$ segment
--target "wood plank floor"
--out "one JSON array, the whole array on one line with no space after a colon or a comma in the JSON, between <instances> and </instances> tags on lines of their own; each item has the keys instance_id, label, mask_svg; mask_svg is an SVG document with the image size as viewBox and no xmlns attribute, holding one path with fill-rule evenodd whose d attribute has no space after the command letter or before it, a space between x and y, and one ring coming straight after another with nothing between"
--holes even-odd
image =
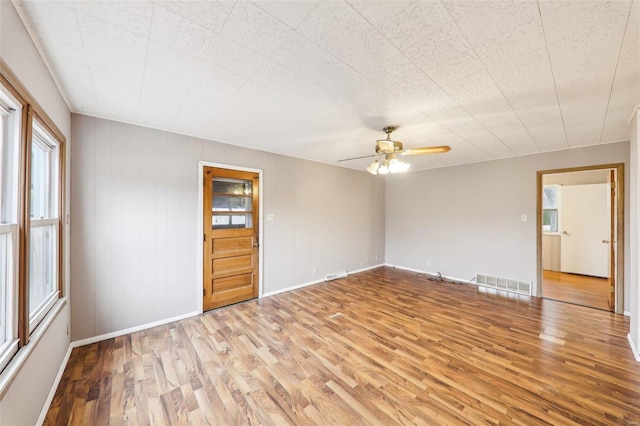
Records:
<instances>
[{"instance_id":1,"label":"wood plank floor","mask_svg":"<svg viewBox=\"0 0 640 426\"><path fill-rule=\"evenodd\" d=\"M543 270L543 297L594 308L599 309L609 310L609 296L610 284L608 279L574 274L568 274L557 271Z\"/></svg>"},{"instance_id":2,"label":"wood plank floor","mask_svg":"<svg viewBox=\"0 0 640 426\"><path fill-rule=\"evenodd\" d=\"M629 328L628 317L549 300L487 293L474 286L431 281L416 274L382 267L343 279L220 309L195 317L74 349L44 424L132 424L149 425L216 424L220 425L351 424L521 424L631 425L640 423L640 365L633 358L626 338Z\"/></svg>"}]
</instances>

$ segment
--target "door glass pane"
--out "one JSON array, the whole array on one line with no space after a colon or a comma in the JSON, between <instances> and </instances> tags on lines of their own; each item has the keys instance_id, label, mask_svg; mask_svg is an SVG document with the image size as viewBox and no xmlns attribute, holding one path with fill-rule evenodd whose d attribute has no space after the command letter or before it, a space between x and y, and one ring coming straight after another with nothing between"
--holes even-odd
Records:
<instances>
[{"instance_id":1,"label":"door glass pane","mask_svg":"<svg viewBox=\"0 0 640 426\"><path fill-rule=\"evenodd\" d=\"M245 195L249 196L252 195L252 180L247 180L224 178L213 178L213 194L220 194Z\"/></svg>"},{"instance_id":2,"label":"door glass pane","mask_svg":"<svg viewBox=\"0 0 640 426\"><path fill-rule=\"evenodd\" d=\"M252 228L252 213L247 213L245 214L213 214L212 219L212 225L214 229L244 228Z\"/></svg>"},{"instance_id":3,"label":"door glass pane","mask_svg":"<svg viewBox=\"0 0 640 426\"><path fill-rule=\"evenodd\" d=\"M251 212L252 206L252 198L250 197L218 196L214 195L213 200L213 211L222 211L245 212Z\"/></svg>"},{"instance_id":4,"label":"door glass pane","mask_svg":"<svg viewBox=\"0 0 640 426\"><path fill-rule=\"evenodd\" d=\"M217 229L244 228L252 228L252 213L253 201L252 197L253 187L252 189L253 182L249 180L222 178L213 178L212 193L212 228Z\"/></svg>"}]
</instances>

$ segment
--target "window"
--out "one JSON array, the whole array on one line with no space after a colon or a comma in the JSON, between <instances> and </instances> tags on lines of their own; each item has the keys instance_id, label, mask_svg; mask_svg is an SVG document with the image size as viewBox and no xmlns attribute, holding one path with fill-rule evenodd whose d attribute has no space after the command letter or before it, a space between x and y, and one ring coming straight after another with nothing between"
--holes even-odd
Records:
<instances>
[{"instance_id":1,"label":"window","mask_svg":"<svg viewBox=\"0 0 640 426\"><path fill-rule=\"evenodd\" d=\"M62 269L61 254L63 228L63 205L64 195L61 178L64 170L64 137L9 69L0 60L0 309L0 373L5 369L22 346L27 345L34 330L41 324L61 296Z\"/></svg>"},{"instance_id":2,"label":"window","mask_svg":"<svg viewBox=\"0 0 640 426\"><path fill-rule=\"evenodd\" d=\"M58 278L57 274L58 256L58 204L59 184L58 180L59 160L59 145L55 140L38 122L34 120L31 148L30 215L29 275L29 314L30 330L31 332L51 308L58 297Z\"/></svg>"},{"instance_id":3,"label":"window","mask_svg":"<svg viewBox=\"0 0 640 426\"><path fill-rule=\"evenodd\" d=\"M0 192L1 196L0 207L0 369L4 368L18 349L18 330L17 326L18 314L17 304L18 284L18 255L19 229L18 225L19 209L18 197L19 189L19 168L21 140L20 136L22 105L16 100L8 89L0 85Z\"/></svg>"},{"instance_id":4,"label":"window","mask_svg":"<svg viewBox=\"0 0 640 426\"><path fill-rule=\"evenodd\" d=\"M543 209L542 226L544 232L558 232L559 227L558 212L560 189L559 185L546 185L543 189Z\"/></svg>"}]
</instances>

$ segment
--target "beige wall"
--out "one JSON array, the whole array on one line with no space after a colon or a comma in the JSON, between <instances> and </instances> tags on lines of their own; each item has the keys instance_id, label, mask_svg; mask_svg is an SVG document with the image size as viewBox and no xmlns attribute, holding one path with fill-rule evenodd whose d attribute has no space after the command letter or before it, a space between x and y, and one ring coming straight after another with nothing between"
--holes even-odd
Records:
<instances>
[{"instance_id":1,"label":"beige wall","mask_svg":"<svg viewBox=\"0 0 640 426\"><path fill-rule=\"evenodd\" d=\"M384 262L384 181L367 173L258 151L81 115L73 115L72 130L75 141L72 168L72 339L78 340L195 312L199 309L202 287L199 277L198 257L202 239L198 232L198 161L207 161L263 170L263 205L265 214L275 214L275 222L263 222L264 238L261 245L264 255L264 293L273 292L320 279L326 274L342 270L356 270ZM312 274L314 265L318 273Z\"/></svg>"},{"instance_id":2,"label":"beige wall","mask_svg":"<svg viewBox=\"0 0 640 426\"><path fill-rule=\"evenodd\" d=\"M0 425L29 425L35 423L52 385L55 377L64 358L70 342L67 330L70 314L68 303L46 330L42 338L33 340L23 351L30 353L8 389L0 398ZM28 35L11 2L0 1L0 57L8 65L67 138L67 147L70 148L70 113L63 99L60 95L46 67ZM67 228L65 255L65 263L69 266L69 236ZM65 289L68 294L70 276L66 275ZM66 184L68 189L69 176L67 175Z\"/></svg>"},{"instance_id":3,"label":"beige wall","mask_svg":"<svg viewBox=\"0 0 640 426\"><path fill-rule=\"evenodd\" d=\"M439 271L444 275L471 281L476 272L527 281L536 282L536 171L610 163L626 163L625 178L629 179L629 143L620 143L539 154L481 163L410 173L406 175L389 176L386 181L386 260L389 264L431 272ZM625 244L625 310L629 310L629 243L627 238ZM625 208L626 217L625 232L629 236L629 204ZM528 216L528 222L521 222L522 213ZM628 199L628 185L625 198Z\"/></svg>"}]
</instances>

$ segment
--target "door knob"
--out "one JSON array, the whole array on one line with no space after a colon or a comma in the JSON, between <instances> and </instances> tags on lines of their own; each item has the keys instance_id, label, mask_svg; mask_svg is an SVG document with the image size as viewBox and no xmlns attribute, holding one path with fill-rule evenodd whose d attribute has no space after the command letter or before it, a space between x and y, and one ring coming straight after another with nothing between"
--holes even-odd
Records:
<instances>
[{"instance_id":1,"label":"door knob","mask_svg":"<svg viewBox=\"0 0 640 426\"><path fill-rule=\"evenodd\" d=\"M602 243L608 244L609 242L609 240L602 240Z\"/></svg>"},{"instance_id":2,"label":"door knob","mask_svg":"<svg viewBox=\"0 0 640 426\"><path fill-rule=\"evenodd\" d=\"M259 246L259 244L256 240L254 243L253 241L253 246L254 248L258 248Z\"/></svg>"},{"instance_id":3,"label":"door knob","mask_svg":"<svg viewBox=\"0 0 640 426\"><path fill-rule=\"evenodd\" d=\"M569 235L567 231L563 231L562 234L565 235Z\"/></svg>"}]
</instances>

